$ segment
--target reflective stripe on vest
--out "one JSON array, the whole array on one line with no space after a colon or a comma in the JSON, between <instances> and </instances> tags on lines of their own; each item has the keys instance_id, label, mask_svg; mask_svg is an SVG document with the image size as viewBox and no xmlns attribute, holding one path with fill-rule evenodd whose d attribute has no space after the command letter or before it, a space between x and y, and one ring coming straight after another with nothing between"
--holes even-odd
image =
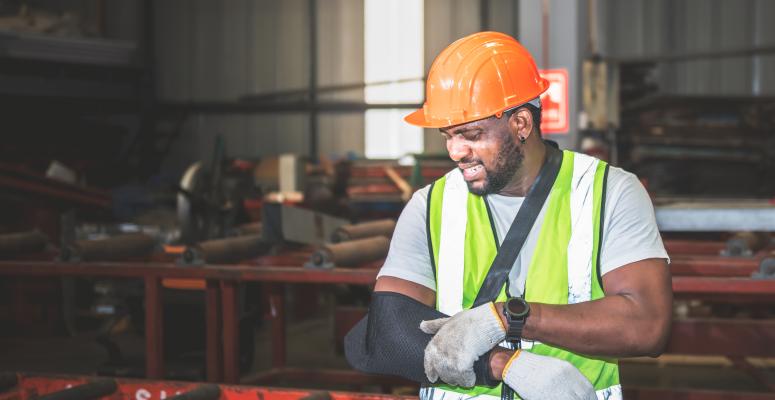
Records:
<instances>
[{"instance_id":1,"label":"reflective stripe on vest","mask_svg":"<svg viewBox=\"0 0 775 400\"><path fill-rule=\"evenodd\" d=\"M474 399L479 400L501 400L500 395L482 394L470 394L454 392L439 387L429 386L420 388L419 397L420 400L455 400L459 399L464 400ZM623 398L621 388L619 384L600 390L596 390L596 395L598 400L614 400Z\"/></svg>"},{"instance_id":2,"label":"reflective stripe on vest","mask_svg":"<svg viewBox=\"0 0 775 400\"><path fill-rule=\"evenodd\" d=\"M526 301L553 304L570 304L597 299L604 296L600 281L598 262L598 252L603 223L607 163L588 156L564 150L563 162L548 199L536 246L532 254L522 254L530 258L525 289ZM451 171L432 185L428 197L428 233L437 284L436 296L438 310L450 315L471 307L497 251L496 232L484 197L470 193L459 169ZM586 357L538 342L523 341L523 349L539 354L547 355L570 361L591 381L601 399L621 399L617 360ZM439 385L421 389L421 398L450 400L460 398L500 396L500 388L476 387L469 389ZM502 290L496 301L506 300L505 290Z\"/></svg>"}]
</instances>

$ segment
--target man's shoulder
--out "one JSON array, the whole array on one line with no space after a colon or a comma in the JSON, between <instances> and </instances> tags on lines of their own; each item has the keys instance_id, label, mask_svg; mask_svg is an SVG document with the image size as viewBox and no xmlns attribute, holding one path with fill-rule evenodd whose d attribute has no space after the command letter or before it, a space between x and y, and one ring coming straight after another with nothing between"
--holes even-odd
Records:
<instances>
[{"instance_id":1,"label":"man's shoulder","mask_svg":"<svg viewBox=\"0 0 775 400\"><path fill-rule=\"evenodd\" d=\"M653 212L653 206L649 195L645 188L637 176L633 173L619 167L610 166L608 173L606 189L606 212L621 213L630 210L634 211L638 214L646 215L645 212Z\"/></svg>"},{"instance_id":2,"label":"man's shoulder","mask_svg":"<svg viewBox=\"0 0 775 400\"><path fill-rule=\"evenodd\" d=\"M624 192L628 192L634 190L640 191L644 189L638 177L633 173L622 168L611 165L609 166L606 182L606 186L607 198L617 197Z\"/></svg>"},{"instance_id":3,"label":"man's shoulder","mask_svg":"<svg viewBox=\"0 0 775 400\"><path fill-rule=\"evenodd\" d=\"M419 201L424 203L427 199L430 189L433 184L433 183L429 184L428 184L414 192L414 193L410 202L413 201Z\"/></svg>"},{"instance_id":4,"label":"man's shoulder","mask_svg":"<svg viewBox=\"0 0 775 400\"><path fill-rule=\"evenodd\" d=\"M628 184L632 184L640 181L635 174L626 170L622 168L611 165L609 165L608 178L607 177L609 189L614 185Z\"/></svg>"}]
</instances>

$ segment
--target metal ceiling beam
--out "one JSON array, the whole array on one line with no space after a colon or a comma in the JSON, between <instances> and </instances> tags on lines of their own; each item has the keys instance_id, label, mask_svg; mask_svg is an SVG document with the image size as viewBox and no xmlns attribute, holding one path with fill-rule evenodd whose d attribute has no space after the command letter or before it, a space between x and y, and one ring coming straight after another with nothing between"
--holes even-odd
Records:
<instances>
[{"instance_id":1,"label":"metal ceiling beam","mask_svg":"<svg viewBox=\"0 0 775 400\"><path fill-rule=\"evenodd\" d=\"M378 103L331 101L314 103L307 101L288 103L257 103L235 102L164 102L159 105L162 113L182 113L239 114L282 113L306 113L311 111L326 113L360 113L370 109L419 109L423 104L415 103Z\"/></svg>"},{"instance_id":2,"label":"metal ceiling beam","mask_svg":"<svg viewBox=\"0 0 775 400\"><path fill-rule=\"evenodd\" d=\"M651 62L655 63L664 62L682 62L705 59L720 59L725 58L748 57L775 53L775 44L768 46L760 46L731 49L690 52L678 54L664 54L629 57L610 57L604 58L608 61L623 63L644 63Z\"/></svg>"}]
</instances>

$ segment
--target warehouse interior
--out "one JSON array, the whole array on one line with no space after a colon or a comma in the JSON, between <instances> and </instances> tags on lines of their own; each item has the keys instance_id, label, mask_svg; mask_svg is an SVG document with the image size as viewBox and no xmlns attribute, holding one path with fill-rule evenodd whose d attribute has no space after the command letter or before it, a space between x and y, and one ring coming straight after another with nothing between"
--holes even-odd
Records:
<instances>
[{"instance_id":1,"label":"warehouse interior","mask_svg":"<svg viewBox=\"0 0 775 400\"><path fill-rule=\"evenodd\" d=\"M543 97L542 137L563 149L587 154L634 173L650 196L672 275L673 321L665 351L657 357L620 358L619 369L625 399L775 399L775 107L775 2L765 0L239 0L0 0L0 113L4 138L0 151L0 400L43 398L159 400L188 393L198 400L235 399L240 396L390 400L417 396L418 384L402 377L362 373L352 368L344 356L344 336L366 315L377 276L388 253L398 217L414 193L456 168L437 129L409 125L403 118L425 103L427 75L437 55L459 38L481 31L498 31L518 39L552 85Z\"/></svg>"}]
</instances>

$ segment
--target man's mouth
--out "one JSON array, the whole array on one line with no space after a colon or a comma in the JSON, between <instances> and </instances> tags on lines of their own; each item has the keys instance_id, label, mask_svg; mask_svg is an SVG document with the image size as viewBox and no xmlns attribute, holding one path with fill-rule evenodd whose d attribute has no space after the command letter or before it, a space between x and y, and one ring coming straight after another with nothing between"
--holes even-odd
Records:
<instances>
[{"instance_id":1,"label":"man's mouth","mask_svg":"<svg viewBox=\"0 0 775 400\"><path fill-rule=\"evenodd\" d=\"M472 181L478 179L483 176L484 172L484 168L482 164L477 164L467 168L461 168L465 181Z\"/></svg>"}]
</instances>

